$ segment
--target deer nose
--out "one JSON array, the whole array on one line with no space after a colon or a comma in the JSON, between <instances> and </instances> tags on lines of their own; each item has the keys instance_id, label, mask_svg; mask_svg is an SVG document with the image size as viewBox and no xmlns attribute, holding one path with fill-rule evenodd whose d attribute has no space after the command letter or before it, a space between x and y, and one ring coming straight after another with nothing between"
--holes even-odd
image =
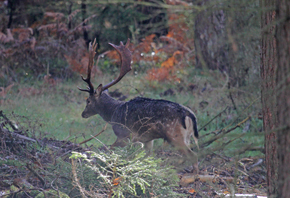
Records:
<instances>
[{"instance_id":1,"label":"deer nose","mask_svg":"<svg viewBox=\"0 0 290 198\"><path fill-rule=\"evenodd\" d=\"M87 113L86 115L84 111L82 114L83 119L84 118L88 118Z\"/></svg>"}]
</instances>

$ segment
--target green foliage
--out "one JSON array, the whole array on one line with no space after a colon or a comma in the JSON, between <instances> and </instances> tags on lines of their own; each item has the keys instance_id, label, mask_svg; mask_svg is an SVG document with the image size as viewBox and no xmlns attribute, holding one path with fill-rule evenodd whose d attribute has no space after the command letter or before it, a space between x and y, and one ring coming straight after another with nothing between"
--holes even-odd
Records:
<instances>
[{"instance_id":1,"label":"green foliage","mask_svg":"<svg viewBox=\"0 0 290 198\"><path fill-rule=\"evenodd\" d=\"M139 143L135 144L130 144L123 148L119 148L113 151L108 152L98 151L99 152L90 151L85 154L74 152L70 158L75 159L80 159L86 162L86 166L96 173L97 177L97 181L93 182L97 185L101 185L107 189L108 193L112 195L112 197L131 197L140 196L144 197L161 196L176 197L179 195L173 191L173 187L177 185L178 181L177 175L171 167L161 167L161 159L157 159L153 157L147 156L143 148L143 144Z\"/></svg>"}]
</instances>

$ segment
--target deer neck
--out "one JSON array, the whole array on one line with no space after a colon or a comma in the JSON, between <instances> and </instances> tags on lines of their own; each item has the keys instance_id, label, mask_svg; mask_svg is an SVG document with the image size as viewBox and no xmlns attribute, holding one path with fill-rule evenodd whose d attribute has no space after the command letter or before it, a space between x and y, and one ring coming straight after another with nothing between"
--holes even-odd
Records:
<instances>
[{"instance_id":1,"label":"deer neck","mask_svg":"<svg viewBox=\"0 0 290 198\"><path fill-rule=\"evenodd\" d=\"M100 98L101 102L99 103L101 104L99 108L100 109L99 114L106 122L110 122L113 115L115 111L118 107L124 103L123 101L120 101L113 98L106 93L102 93Z\"/></svg>"}]
</instances>

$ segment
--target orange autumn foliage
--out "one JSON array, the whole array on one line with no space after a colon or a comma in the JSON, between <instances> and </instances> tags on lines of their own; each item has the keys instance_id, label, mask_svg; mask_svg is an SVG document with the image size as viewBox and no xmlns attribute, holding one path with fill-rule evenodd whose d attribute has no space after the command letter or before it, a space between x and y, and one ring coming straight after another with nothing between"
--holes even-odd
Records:
<instances>
[{"instance_id":1,"label":"orange autumn foliage","mask_svg":"<svg viewBox=\"0 0 290 198\"><path fill-rule=\"evenodd\" d=\"M119 185L121 178L122 177L118 177L114 179L112 183L113 183L114 187L115 186Z\"/></svg>"},{"instance_id":2,"label":"orange autumn foliage","mask_svg":"<svg viewBox=\"0 0 290 198\"><path fill-rule=\"evenodd\" d=\"M189 194L190 192L191 194L196 192L196 190L195 190L191 188L191 189L188 190Z\"/></svg>"},{"instance_id":3,"label":"orange autumn foliage","mask_svg":"<svg viewBox=\"0 0 290 198\"><path fill-rule=\"evenodd\" d=\"M193 46L193 39L187 37L187 32L189 29L186 22L186 17L182 14L174 13L168 9L169 23L169 30L167 36L160 36L160 40L167 43L167 45L165 45L159 49L155 49L155 54L162 53L162 52L168 54L174 54L163 62L161 64L161 68L154 68L147 71L147 75L146 79L150 81L154 80L158 81L171 80L180 81L174 74L176 70L176 67L182 68L187 64L183 60L186 53L190 52ZM176 5L182 5L186 10L189 5L187 2L180 0L167 0L166 3L173 6ZM193 56L187 56L188 60L194 61L195 57ZM160 59L156 59L157 61Z\"/></svg>"},{"instance_id":4,"label":"orange autumn foliage","mask_svg":"<svg viewBox=\"0 0 290 198\"><path fill-rule=\"evenodd\" d=\"M150 81L164 81L169 79L169 70L167 68L163 67L159 68L153 68L147 71L147 74L146 79Z\"/></svg>"},{"instance_id":5,"label":"orange autumn foliage","mask_svg":"<svg viewBox=\"0 0 290 198\"><path fill-rule=\"evenodd\" d=\"M85 55L80 58L80 60L79 60L72 56L64 55L67 61L71 67L72 70L78 73L82 74L86 74L87 70L87 66L89 61L89 55L87 52ZM94 67L93 66L92 72L92 76L96 75L95 74L95 73L99 73L98 68Z\"/></svg>"},{"instance_id":6,"label":"orange autumn foliage","mask_svg":"<svg viewBox=\"0 0 290 198\"><path fill-rule=\"evenodd\" d=\"M168 69L173 68L174 64L175 66L176 60L174 56L169 58L161 64L161 67L164 67Z\"/></svg>"}]
</instances>

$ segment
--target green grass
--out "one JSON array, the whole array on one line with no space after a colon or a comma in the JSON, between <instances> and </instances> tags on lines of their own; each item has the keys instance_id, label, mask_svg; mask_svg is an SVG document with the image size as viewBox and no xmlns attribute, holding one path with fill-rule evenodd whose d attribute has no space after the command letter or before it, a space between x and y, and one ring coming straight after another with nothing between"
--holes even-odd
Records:
<instances>
[{"instance_id":1,"label":"green grass","mask_svg":"<svg viewBox=\"0 0 290 198\"><path fill-rule=\"evenodd\" d=\"M84 138L88 138L90 135L100 131L105 124L100 117L93 117L88 119L84 119L81 117L81 113L85 106L85 99L86 95L81 95L77 89L75 84L71 82L63 83L51 88L43 87L40 85L36 85L30 86L41 91L43 93L32 96L22 96L16 93L10 94L8 98L10 100L9 104L1 107L5 114L9 114L13 111L15 115L20 115L29 118L30 122L37 122L41 128L37 129L36 134L40 135L40 133L48 138L52 137L60 140L69 139L76 139L81 142ZM25 86L21 86L16 88L22 89ZM17 122L21 123L21 117L20 120L14 120Z\"/></svg>"}]
</instances>

